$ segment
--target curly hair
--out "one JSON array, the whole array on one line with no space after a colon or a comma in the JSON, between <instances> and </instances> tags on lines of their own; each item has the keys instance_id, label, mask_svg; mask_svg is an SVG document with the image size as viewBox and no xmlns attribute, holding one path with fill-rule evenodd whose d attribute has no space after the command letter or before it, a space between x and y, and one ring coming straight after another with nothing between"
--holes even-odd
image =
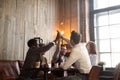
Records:
<instances>
[{"instance_id":1,"label":"curly hair","mask_svg":"<svg viewBox=\"0 0 120 80\"><path fill-rule=\"evenodd\" d=\"M35 39L30 39L27 43L28 47L32 47L36 45L37 44L37 40Z\"/></svg>"}]
</instances>

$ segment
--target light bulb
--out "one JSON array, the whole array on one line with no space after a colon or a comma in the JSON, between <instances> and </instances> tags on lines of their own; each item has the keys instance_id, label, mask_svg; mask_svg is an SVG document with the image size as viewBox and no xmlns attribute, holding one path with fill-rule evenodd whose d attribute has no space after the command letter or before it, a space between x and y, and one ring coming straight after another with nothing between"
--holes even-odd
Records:
<instances>
[{"instance_id":1,"label":"light bulb","mask_svg":"<svg viewBox=\"0 0 120 80\"><path fill-rule=\"evenodd\" d=\"M64 31L61 31L61 35L65 34L64 33Z\"/></svg>"}]
</instances>

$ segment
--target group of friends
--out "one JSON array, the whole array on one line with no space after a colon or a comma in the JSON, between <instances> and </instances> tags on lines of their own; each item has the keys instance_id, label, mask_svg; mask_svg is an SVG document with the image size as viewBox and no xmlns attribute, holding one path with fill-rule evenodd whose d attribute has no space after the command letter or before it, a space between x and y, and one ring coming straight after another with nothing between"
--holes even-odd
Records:
<instances>
[{"instance_id":1,"label":"group of friends","mask_svg":"<svg viewBox=\"0 0 120 80\"><path fill-rule=\"evenodd\" d=\"M72 31L71 33L70 40L62 36L58 30L56 38L51 42L45 45L46 44L41 44L43 45L38 44L36 39L30 39L27 44L29 48L27 53L26 56L22 70L20 75L19 76L18 80L41 80L37 78L37 76L39 72L33 68L39 68L39 67L46 68L48 67L47 61L46 57L44 57L45 52L49 50L52 46L56 45L56 49L55 53L54 53L51 61L52 67L58 66L64 70L66 70L72 66L78 69L80 73L83 73L88 74L90 72L92 65L96 65L97 64L96 60L97 60L96 54L97 54L94 42L91 41L87 43L86 48L81 42L81 38L82 38L81 34L75 31ZM67 42L71 48L71 51L69 56L65 56L66 51L66 47L65 45L61 45L60 42L61 39ZM60 79L62 80L74 80L71 78L76 78L76 80L85 80L85 76L81 76L83 75L79 76L75 76L70 78L71 77L64 77ZM90 49L93 48L94 46L94 49ZM92 48L91 46L92 43ZM94 58L95 60L92 59ZM36 66L37 63L37 67Z\"/></svg>"}]
</instances>

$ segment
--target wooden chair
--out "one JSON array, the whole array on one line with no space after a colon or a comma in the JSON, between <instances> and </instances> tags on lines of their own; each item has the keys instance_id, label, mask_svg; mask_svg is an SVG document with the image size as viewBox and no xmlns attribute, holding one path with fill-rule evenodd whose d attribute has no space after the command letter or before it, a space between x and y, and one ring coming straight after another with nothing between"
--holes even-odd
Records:
<instances>
[{"instance_id":1,"label":"wooden chair","mask_svg":"<svg viewBox=\"0 0 120 80\"><path fill-rule=\"evenodd\" d=\"M92 70L91 68L89 75L88 73L88 80L99 80L99 76L102 69L102 67L100 66L92 66Z\"/></svg>"},{"instance_id":2,"label":"wooden chair","mask_svg":"<svg viewBox=\"0 0 120 80\"><path fill-rule=\"evenodd\" d=\"M87 74L81 73L77 75L79 76L81 75L86 76L85 80L99 80L100 72L102 71L102 67L100 66L92 66L92 67L89 73Z\"/></svg>"},{"instance_id":3,"label":"wooden chair","mask_svg":"<svg viewBox=\"0 0 120 80\"><path fill-rule=\"evenodd\" d=\"M120 68L120 63L116 66L115 70L113 80L119 80Z\"/></svg>"}]
</instances>

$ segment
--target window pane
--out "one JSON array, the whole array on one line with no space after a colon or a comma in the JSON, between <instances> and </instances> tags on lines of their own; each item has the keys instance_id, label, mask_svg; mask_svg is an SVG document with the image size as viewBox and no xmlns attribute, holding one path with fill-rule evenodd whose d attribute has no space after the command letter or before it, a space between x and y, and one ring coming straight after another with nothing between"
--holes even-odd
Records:
<instances>
[{"instance_id":1,"label":"window pane","mask_svg":"<svg viewBox=\"0 0 120 80\"><path fill-rule=\"evenodd\" d=\"M98 25L97 20L97 18L98 14L94 14L94 26L95 24L94 28L95 27Z\"/></svg>"},{"instance_id":2,"label":"window pane","mask_svg":"<svg viewBox=\"0 0 120 80\"><path fill-rule=\"evenodd\" d=\"M108 25L108 13L104 12L106 13L100 13L95 15L95 21L96 19L95 23L96 22L95 26L99 26Z\"/></svg>"},{"instance_id":3,"label":"window pane","mask_svg":"<svg viewBox=\"0 0 120 80\"><path fill-rule=\"evenodd\" d=\"M95 30L93 35L95 35L95 40L98 50L100 54L100 61L104 61L106 62L106 66L109 67L115 67L118 62L120 62L120 46L119 48L120 44L120 9L117 8L120 6L120 0L93 0L94 2L94 9L93 13L95 10L94 17L94 30Z\"/></svg>"},{"instance_id":4,"label":"window pane","mask_svg":"<svg viewBox=\"0 0 120 80\"><path fill-rule=\"evenodd\" d=\"M99 9L104 8L108 6L108 0L94 0L94 7L95 5L94 9Z\"/></svg>"},{"instance_id":5,"label":"window pane","mask_svg":"<svg viewBox=\"0 0 120 80\"><path fill-rule=\"evenodd\" d=\"M94 29L94 34L96 40L97 38L97 32L95 27Z\"/></svg>"},{"instance_id":6,"label":"window pane","mask_svg":"<svg viewBox=\"0 0 120 80\"><path fill-rule=\"evenodd\" d=\"M115 11L110 11L109 16L110 25L111 24L115 24L120 23L120 10L113 10Z\"/></svg>"},{"instance_id":7,"label":"window pane","mask_svg":"<svg viewBox=\"0 0 120 80\"><path fill-rule=\"evenodd\" d=\"M120 38L120 25L111 25L110 28L110 37L113 38Z\"/></svg>"},{"instance_id":8,"label":"window pane","mask_svg":"<svg viewBox=\"0 0 120 80\"><path fill-rule=\"evenodd\" d=\"M95 9L100 9L104 8L109 7L120 5L120 0L94 0L94 9L97 10Z\"/></svg>"},{"instance_id":9,"label":"window pane","mask_svg":"<svg viewBox=\"0 0 120 80\"><path fill-rule=\"evenodd\" d=\"M104 27L99 27L99 31L98 29L99 35L99 39L105 39L110 37L109 34L109 27L107 26L102 26Z\"/></svg>"},{"instance_id":10,"label":"window pane","mask_svg":"<svg viewBox=\"0 0 120 80\"><path fill-rule=\"evenodd\" d=\"M102 52L110 52L110 40L99 40L99 51Z\"/></svg>"},{"instance_id":11,"label":"window pane","mask_svg":"<svg viewBox=\"0 0 120 80\"><path fill-rule=\"evenodd\" d=\"M119 62L120 64L120 53L112 53L112 67L115 67Z\"/></svg>"},{"instance_id":12,"label":"window pane","mask_svg":"<svg viewBox=\"0 0 120 80\"><path fill-rule=\"evenodd\" d=\"M102 53L104 54L100 54L100 61L104 61L106 63L105 67L110 67L111 65L111 60L110 53Z\"/></svg>"},{"instance_id":13,"label":"window pane","mask_svg":"<svg viewBox=\"0 0 120 80\"><path fill-rule=\"evenodd\" d=\"M120 39L111 39L111 48L112 52L120 52Z\"/></svg>"},{"instance_id":14,"label":"window pane","mask_svg":"<svg viewBox=\"0 0 120 80\"><path fill-rule=\"evenodd\" d=\"M120 0L109 0L109 6L111 6L120 5Z\"/></svg>"}]
</instances>

